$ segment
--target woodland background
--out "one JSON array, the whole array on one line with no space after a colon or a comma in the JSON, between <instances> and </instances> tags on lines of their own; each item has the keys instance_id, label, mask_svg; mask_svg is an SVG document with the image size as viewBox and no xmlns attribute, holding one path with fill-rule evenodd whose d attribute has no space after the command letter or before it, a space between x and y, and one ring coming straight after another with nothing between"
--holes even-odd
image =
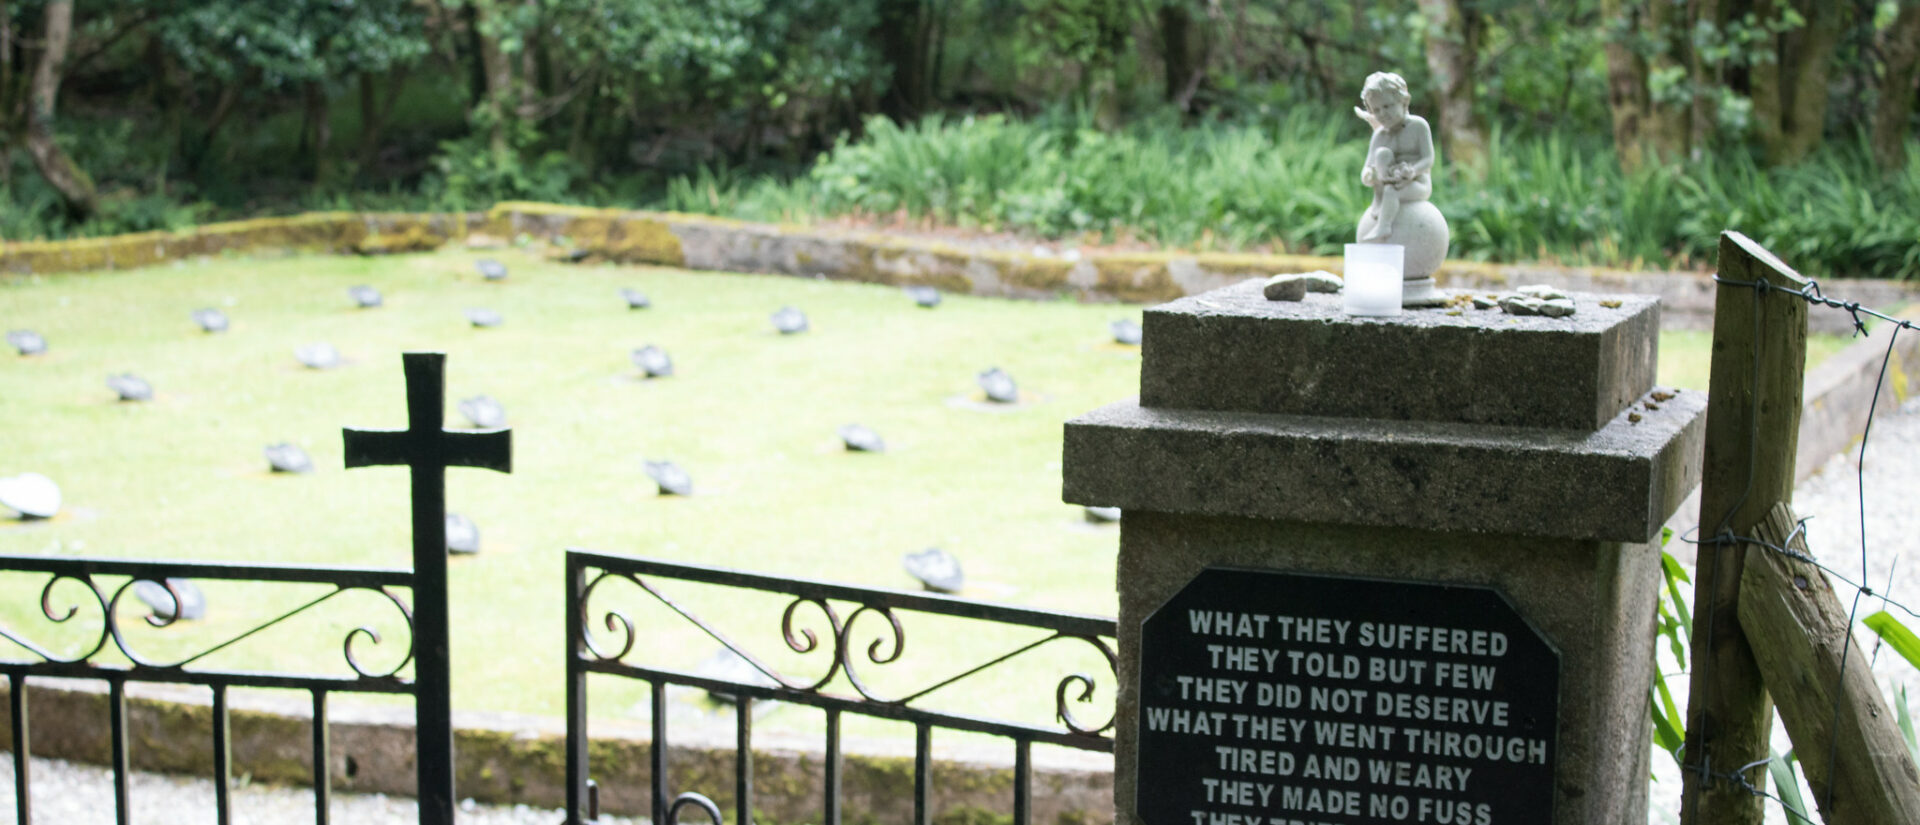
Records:
<instances>
[{"instance_id":1,"label":"woodland background","mask_svg":"<svg viewBox=\"0 0 1920 825\"><path fill-rule=\"evenodd\" d=\"M1440 191L1462 257L1684 268L1706 259L1719 228L1741 228L1823 274L1920 277L1920 146L1913 138L1920 83L1920 0L672 0L0 0L0 237L13 240L170 228L216 219L317 209L476 209L509 197L804 221L840 217L1102 242L1209 248L1327 251L1351 232L1364 127L1350 111L1366 73L1389 68L1407 76L1447 164Z\"/></svg>"}]
</instances>

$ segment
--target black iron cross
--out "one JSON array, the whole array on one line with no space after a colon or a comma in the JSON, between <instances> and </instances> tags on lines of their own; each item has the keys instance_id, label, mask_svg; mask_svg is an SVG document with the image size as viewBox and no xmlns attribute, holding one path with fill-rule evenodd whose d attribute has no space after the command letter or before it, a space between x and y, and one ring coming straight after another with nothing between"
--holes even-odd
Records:
<instances>
[{"instance_id":1,"label":"black iron cross","mask_svg":"<svg viewBox=\"0 0 1920 825\"><path fill-rule=\"evenodd\" d=\"M479 467L504 472L511 472L510 430L450 431L443 428L445 353L413 352L402 354L407 390L409 427L404 430L343 429L346 468L382 465L408 465L411 471L414 588L413 631L415 671L418 790L420 823L452 825L454 812L453 749L451 723L447 556L445 528L445 467L456 466Z\"/></svg>"}]
</instances>

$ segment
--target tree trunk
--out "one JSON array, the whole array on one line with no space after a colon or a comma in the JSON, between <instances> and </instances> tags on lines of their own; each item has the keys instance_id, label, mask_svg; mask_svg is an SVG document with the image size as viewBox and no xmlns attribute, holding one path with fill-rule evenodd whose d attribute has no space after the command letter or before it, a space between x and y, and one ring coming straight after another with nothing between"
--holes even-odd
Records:
<instances>
[{"instance_id":1,"label":"tree trunk","mask_svg":"<svg viewBox=\"0 0 1920 825\"><path fill-rule=\"evenodd\" d=\"M927 63L929 54L931 15L927 0L881 0L879 12L879 24L876 28L881 39L879 50L882 58L891 68L892 74L882 101L883 111L898 123L909 123L929 108L931 96Z\"/></svg>"},{"instance_id":2,"label":"tree trunk","mask_svg":"<svg viewBox=\"0 0 1920 825\"><path fill-rule=\"evenodd\" d=\"M1910 124L1917 96L1920 92L1920 37L1920 0L1904 0L1900 5L1897 18L1885 33L1880 49L1885 61L1872 123L1871 143L1875 159L1884 170L1902 169L1907 161L1905 147L1911 133Z\"/></svg>"},{"instance_id":3,"label":"tree trunk","mask_svg":"<svg viewBox=\"0 0 1920 825\"><path fill-rule=\"evenodd\" d=\"M331 139L331 130L329 98L323 82L311 81L306 84L305 95L306 119L311 135L309 143L311 151L311 181L316 184L322 184L329 180L331 169L329 150Z\"/></svg>"},{"instance_id":4,"label":"tree trunk","mask_svg":"<svg viewBox=\"0 0 1920 825\"><path fill-rule=\"evenodd\" d=\"M481 108L483 119L488 129L488 146L496 162L503 165L511 149L508 139L509 100L513 94L512 66L508 55L501 50L498 38L486 32L488 14L475 2L474 24L486 89Z\"/></svg>"},{"instance_id":5,"label":"tree trunk","mask_svg":"<svg viewBox=\"0 0 1920 825\"><path fill-rule=\"evenodd\" d=\"M1474 76L1478 55L1481 27L1480 14L1465 0L1420 0L1419 7L1428 21L1425 55L1434 86L1441 138L1449 162L1471 168L1478 168L1485 154L1484 130L1474 112Z\"/></svg>"},{"instance_id":6,"label":"tree trunk","mask_svg":"<svg viewBox=\"0 0 1920 825\"><path fill-rule=\"evenodd\" d=\"M1634 171L1645 161L1644 132L1648 115L1647 64L1631 47L1629 39L1639 28L1640 9L1630 0L1601 0L1602 24L1617 33L1607 39L1604 49L1607 66L1608 102L1611 116L1616 153L1623 170Z\"/></svg>"},{"instance_id":7,"label":"tree trunk","mask_svg":"<svg viewBox=\"0 0 1920 825\"><path fill-rule=\"evenodd\" d=\"M7 0L0 0L0 137L4 137L10 126L8 122L9 102L13 88L14 60L13 38L10 13ZM4 159L0 157L0 177L5 176Z\"/></svg>"},{"instance_id":8,"label":"tree trunk","mask_svg":"<svg viewBox=\"0 0 1920 825\"><path fill-rule=\"evenodd\" d=\"M371 75L362 72L360 76L362 125L359 148L357 153L359 173L363 179L369 179L369 173L378 161L381 141L386 124L390 122L393 111L410 73L410 67L406 65L394 65L387 75L387 91L377 107L372 102L375 95L375 85Z\"/></svg>"},{"instance_id":9,"label":"tree trunk","mask_svg":"<svg viewBox=\"0 0 1920 825\"><path fill-rule=\"evenodd\" d=\"M1196 60L1192 42L1194 28L1191 13L1182 0L1168 0L1157 9L1157 16L1163 64L1164 100L1175 105L1181 112L1191 112L1193 96L1204 73L1203 65Z\"/></svg>"},{"instance_id":10,"label":"tree trunk","mask_svg":"<svg viewBox=\"0 0 1920 825\"><path fill-rule=\"evenodd\" d=\"M250 85L259 77L259 69L251 68L240 77L224 84L211 115L207 118L203 132L197 139L190 141L186 153L189 172L197 175L210 155L218 134L235 109L242 89Z\"/></svg>"},{"instance_id":11,"label":"tree trunk","mask_svg":"<svg viewBox=\"0 0 1920 825\"><path fill-rule=\"evenodd\" d=\"M81 223L98 212L98 200L94 182L56 143L54 133L58 92L72 32L73 0L50 0L43 12L45 23L43 49L32 79L26 140L29 152L42 176L60 193L70 220Z\"/></svg>"},{"instance_id":12,"label":"tree trunk","mask_svg":"<svg viewBox=\"0 0 1920 825\"><path fill-rule=\"evenodd\" d=\"M1718 131L1717 91L1725 85L1724 69L1721 63L1709 63L1699 49L1689 48L1688 53L1688 74L1692 81L1693 89L1689 131L1691 137L1689 158L1699 160ZM1721 0L1693 0L1691 18L1696 26L1704 24L1717 31L1723 29Z\"/></svg>"},{"instance_id":13,"label":"tree trunk","mask_svg":"<svg viewBox=\"0 0 1920 825\"><path fill-rule=\"evenodd\" d=\"M1652 0L1646 4L1646 26L1642 34L1654 44L1654 54L1647 62L1648 81L1651 85L1655 77L1686 77L1693 50L1691 44L1692 20L1688 18L1689 6L1669 0ZM1682 88L1680 92L1656 96L1650 84L1647 93L1647 123L1645 132L1654 154L1664 163L1689 156L1691 136L1689 129L1692 112L1692 94Z\"/></svg>"},{"instance_id":14,"label":"tree trunk","mask_svg":"<svg viewBox=\"0 0 1920 825\"><path fill-rule=\"evenodd\" d=\"M538 27L537 22L521 39L520 63L517 87L516 117L525 122L532 122L538 119L540 98L538 86L539 70ZM524 0L537 21L538 8L540 0Z\"/></svg>"},{"instance_id":15,"label":"tree trunk","mask_svg":"<svg viewBox=\"0 0 1920 825\"><path fill-rule=\"evenodd\" d=\"M1756 60L1749 74L1756 129L1769 165L1790 165L1804 159L1821 142L1828 103L1828 82L1832 59L1843 31L1847 5L1804 0L1796 5L1806 24L1776 37L1769 51L1773 59ZM1782 6L1770 4L1765 12L1773 17L1762 24L1778 23Z\"/></svg>"}]
</instances>

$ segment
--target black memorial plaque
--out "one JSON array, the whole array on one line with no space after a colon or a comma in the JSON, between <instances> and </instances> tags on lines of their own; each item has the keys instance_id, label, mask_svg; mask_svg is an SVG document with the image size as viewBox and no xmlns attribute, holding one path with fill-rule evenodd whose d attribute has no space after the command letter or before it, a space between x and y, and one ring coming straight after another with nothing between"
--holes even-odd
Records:
<instances>
[{"instance_id":1,"label":"black memorial plaque","mask_svg":"<svg viewBox=\"0 0 1920 825\"><path fill-rule=\"evenodd\" d=\"M1530 825L1551 822L1560 656L1497 591L1489 589L1209 567L1142 622L1137 810L1147 825L1333 825L1427 823L1435 825Z\"/></svg>"}]
</instances>

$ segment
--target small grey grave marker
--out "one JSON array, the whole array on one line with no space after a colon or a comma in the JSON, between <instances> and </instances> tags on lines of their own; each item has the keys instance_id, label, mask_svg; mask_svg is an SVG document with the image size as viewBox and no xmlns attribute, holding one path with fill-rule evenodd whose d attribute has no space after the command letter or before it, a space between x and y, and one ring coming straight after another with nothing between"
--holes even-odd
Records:
<instances>
[{"instance_id":1,"label":"small grey grave marker","mask_svg":"<svg viewBox=\"0 0 1920 825\"><path fill-rule=\"evenodd\" d=\"M136 402L152 400L153 392L151 385L145 380L131 373L123 373L107 377L107 383L118 395L121 402Z\"/></svg>"},{"instance_id":2,"label":"small grey grave marker","mask_svg":"<svg viewBox=\"0 0 1920 825\"><path fill-rule=\"evenodd\" d=\"M465 311L465 317L470 321L471 325L477 328L488 328L497 326L503 323L503 318L498 312L485 308L470 308Z\"/></svg>"},{"instance_id":3,"label":"small grey grave marker","mask_svg":"<svg viewBox=\"0 0 1920 825\"><path fill-rule=\"evenodd\" d=\"M905 291L915 302L919 307L931 309L937 307L942 302L942 293L935 287L923 285L905 286Z\"/></svg>"},{"instance_id":4,"label":"small grey grave marker","mask_svg":"<svg viewBox=\"0 0 1920 825\"><path fill-rule=\"evenodd\" d=\"M692 483L689 475L682 468L670 461L658 461L646 460L645 465L647 475L655 481L659 495L689 496L692 492Z\"/></svg>"},{"instance_id":5,"label":"small grey grave marker","mask_svg":"<svg viewBox=\"0 0 1920 825\"><path fill-rule=\"evenodd\" d=\"M620 294L627 303L629 309L642 309L649 308L651 304L649 296L637 290L629 288L621 288Z\"/></svg>"},{"instance_id":6,"label":"small grey grave marker","mask_svg":"<svg viewBox=\"0 0 1920 825\"><path fill-rule=\"evenodd\" d=\"M929 547L918 552L907 554L901 560L907 573L922 583L924 589L937 593L952 594L959 592L965 583L959 560L939 547Z\"/></svg>"},{"instance_id":7,"label":"small grey grave marker","mask_svg":"<svg viewBox=\"0 0 1920 825\"><path fill-rule=\"evenodd\" d=\"M770 316L770 320L778 332L783 335L791 335L807 331L809 327L807 316L799 310L791 306L784 306Z\"/></svg>"},{"instance_id":8,"label":"small grey grave marker","mask_svg":"<svg viewBox=\"0 0 1920 825\"><path fill-rule=\"evenodd\" d=\"M286 442L269 445L263 451L273 473L308 473L313 471L313 464L307 453L298 445Z\"/></svg>"},{"instance_id":9,"label":"small grey grave marker","mask_svg":"<svg viewBox=\"0 0 1920 825\"><path fill-rule=\"evenodd\" d=\"M506 425L506 414L503 407L498 401L487 395L479 395L461 400L458 404L458 409L476 428L491 429L502 427Z\"/></svg>"},{"instance_id":10,"label":"small grey grave marker","mask_svg":"<svg viewBox=\"0 0 1920 825\"><path fill-rule=\"evenodd\" d=\"M356 285L348 289L349 295L359 308L374 308L383 305L383 297L378 290L368 285Z\"/></svg>"},{"instance_id":11,"label":"small grey grave marker","mask_svg":"<svg viewBox=\"0 0 1920 825\"><path fill-rule=\"evenodd\" d=\"M206 611L206 599L201 590L189 580L180 578L167 578L164 585L153 580L143 579L135 581L132 588L135 597L152 609L154 617L164 622L174 620L176 608L180 619L191 621L203 619Z\"/></svg>"},{"instance_id":12,"label":"small grey grave marker","mask_svg":"<svg viewBox=\"0 0 1920 825\"><path fill-rule=\"evenodd\" d=\"M1109 324L1109 330L1115 342L1123 345L1134 346L1140 345L1143 339L1143 331L1140 324L1130 319L1116 319Z\"/></svg>"},{"instance_id":13,"label":"small grey grave marker","mask_svg":"<svg viewBox=\"0 0 1920 825\"><path fill-rule=\"evenodd\" d=\"M458 555L469 555L478 554L480 547L480 537L477 525L465 516L450 512L445 515L446 548L448 553Z\"/></svg>"},{"instance_id":14,"label":"small grey grave marker","mask_svg":"<svg viewBox=\"0 0 1920 825\"><path fill-rule=\"evenodd\" d=\"M17 512L21 520L48 519L57 514L61 506L61 492L57 484L42 474L31 472L8 478L0 478L0 506Z\"/></svg>"},{"instance_id":15,"label":"small grey grave marker","mask_svg":"<svg viewBox=\"0 0 1920 825\"><path fill-rule=\"evenodd\" d=\"M1018 398L1018 388L1012 377L996 366L977 375L977 382L989 400L998 403L1014 403Z\"/></svg>"},{"instance_id":16,"label":"small grey grave marker","mask_svg":"<svg viewBox=\"0 0 1920 825\"><path fill-rule=\"evenodd\" d=\"M309 368L319 370L332 369L340 364L340 356L338 352L330 343L322 342L315 342L296 348L295 355L298 361Z\"/></svg>"},{"instance_id":17,"label":"small grey grave marker","mask_svg":"<svg viewBox=\"0 0 1920 825\"><path fill-rule=\"evenodd\" d=\"M229 326L229 321L223 312L214 308L203 308L192 311L191 316L195 323L208 333L218 333L226 331Z\"/></svg>"},{"instance_id":18,"label":"small grey grave marker","mask_svg":"<svg viewBox=\"0 0 1920 825\"><path fill-rule=\"evenodd\" d=\"M865 452L884 452L886 448L883 439L871 429L863 425L855 423L844 425L838 429L838 434L848 451Z\"/></svg>"},{"instance_id":19,"label":"small grey grave marker","mask_svg":"<svg viewBox=\"0 0 1920 825\"><path fill-rule=\"evenodd\" d=\"M6 341L17 350L20 356L29 356L44 353L47 347L45 339L35 331L26 329L16 329L6 333Z\"/></svg>"},{"instance_id":20,"label":"small grey grave marker","mask_svg":"<svg viewBox=\"0 0 1920 825\"><path fill-rule=\"evenodd\" d=\"M497 281L504 280L508 275L508 270L505 265L494 259L481 259L475 262L476 269L487 281Z\"/></svg>"},{"instance_id":21,"label":"small grey grave marker","mask_svg":"<svg viewBox=\"0 0 1920 825\"><path fill-rule=\"evenodd\" d=\"M656 346L650 344L642 348L634 350L631 355L632 362L638 367L643 370L647 378L667 377L673 375L673 368L671 360L665 352Z\"/></svg>"}]
</instances>

